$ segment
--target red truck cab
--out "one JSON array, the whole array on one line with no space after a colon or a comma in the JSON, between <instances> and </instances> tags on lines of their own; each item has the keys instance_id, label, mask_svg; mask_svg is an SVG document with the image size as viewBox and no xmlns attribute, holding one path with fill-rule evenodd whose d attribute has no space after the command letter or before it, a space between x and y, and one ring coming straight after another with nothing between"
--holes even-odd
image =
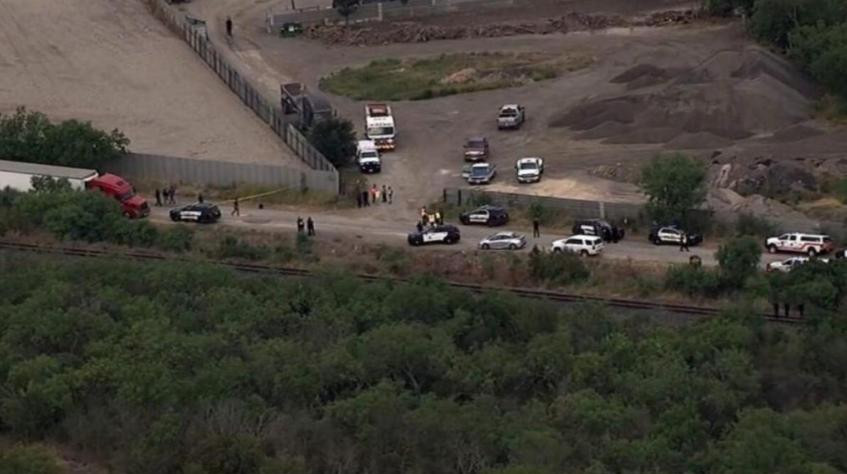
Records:
<instances>
[{"instance_id":1,"label":"red truck cab","mask_svg":"<svg viewBox=\"0 0 847 474\"><path fill-rule=\"evenodd\" d=\"M123 213L126 217L133 218L145 217L150 214L150 209L145 199L137 195L131 184L122 178L113 174L105 173L87 181L85 186L89 189L98 190L109 196L113 197L121 203Z\"/></svg>"}]
</instances>

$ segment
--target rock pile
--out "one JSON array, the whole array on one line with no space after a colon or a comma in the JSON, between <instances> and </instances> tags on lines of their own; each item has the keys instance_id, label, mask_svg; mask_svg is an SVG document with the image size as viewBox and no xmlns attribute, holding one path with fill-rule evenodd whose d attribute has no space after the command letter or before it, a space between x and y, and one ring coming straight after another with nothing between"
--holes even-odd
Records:
<instances>
[{"instance_id":1,"label":"rock pile","mask_svg":"<svg viewBox=\"0 0 847 474\"><path fill-rule=\"evenodd\" d=\"M412 21L357 25L347 27L340 25L316 25L305 28L304 37L335 45L378 45L394 43L418 43L438 40L501 37L530 34L542 34L565 33L571 31L597 30L615 27L642 26L662 26L681 22L686 23L696 16L689 10L654 13L650 17L634 20L628 20L619 16L596 15L573 12L540 22L453 26L448 27L432 25L427 25Z\"/></svg>"}]
</instances>

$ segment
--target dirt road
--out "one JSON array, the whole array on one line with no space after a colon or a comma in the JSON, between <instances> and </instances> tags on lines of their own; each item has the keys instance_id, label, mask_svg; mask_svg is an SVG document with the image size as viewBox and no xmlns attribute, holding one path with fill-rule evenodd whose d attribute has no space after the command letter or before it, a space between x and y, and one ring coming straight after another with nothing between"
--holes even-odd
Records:
<instances>
[{"instance_id":1,"label":"dirt road","mask_svg":"<svg viewBox=\"0 0 847 474\"><path fill-rule=\"evenodd\" d=\"M242 204L241 217L230 217L231 207L227 204L221 205L222 218L216 225L245 230L256 230L289 234L296 232L296 221L299 216L305 219L310 216L315 220L318 238L330 238L336 241L355 243L379 243L407 247L407 234L414 229L414 221L401 219L389 220L380 217L381 211L391 212L397 205L379 204L366 208L335 212L312 212L296 210L268 209L259 210ZM667 263L687 263L691 255L701 256L704 265L713 266L718 264L713 255L718 248L713 242L701 247L692 247L690 253L680 252L677 246L656 246L646 240L644 234L628 237L617 244L608 244L601 258ZM415 248L415 251L436 251L440 249L460 249L469 251L476 250L480 240L496 232L509 230L526 234L528 242L527 248L518 252L526 252L535 245L548 251L553 241L570 235L569 229L541 229L542 238L531 238L531 229L508 226L496 228L458 225L461 232L461 242L452 246L431 246L423 248ZM172 224L168 216L169 207L154 207L150 219L157 224ZM762 258L764 264L771 261L780 260L787 257L764 254Z\"/></svg>"},{"instance_id":2,"label":"dirt road","mask_svg":"<svg viewBox=\"0 0 847 474\"><path fill-rule=\"evenodd\" d=\"M54 119L78 119L92 121L94 125L109 130L119 127L131 140L131 150L138 152L217 160L302 165L259 119L253 115L195 55L185 44L148 13L140 0L88 0L84 2L45 0L0 0L0 112L9 112L20 106L44 112Z\"/></svg>"}]
</instances>

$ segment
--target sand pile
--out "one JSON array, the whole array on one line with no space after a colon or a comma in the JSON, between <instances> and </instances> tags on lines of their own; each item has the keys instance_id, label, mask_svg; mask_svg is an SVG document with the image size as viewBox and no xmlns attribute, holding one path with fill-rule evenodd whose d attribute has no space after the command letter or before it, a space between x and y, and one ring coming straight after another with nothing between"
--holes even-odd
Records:
<instances>
[{"instance_id":1,"label":"sand pile","mask_svg":"<svg viewBox=\"0 0 847 474\"><path fill-rule=\"evenodd\" d=\"M793 66L777 56L757 47L736 51L721 51L695 67L683 71L665 69L649 64L640 64L612 78L610 82L623 85L632 92L619 96L592 99L554 117L549 124L553 127L567 127L578 132L578 139L602 139L605 143L624 144L645 143L664 144L670 148L697 149L727 146L734 141L787 128L809 119L816 91Z\"/></svg>"}]
</instances>

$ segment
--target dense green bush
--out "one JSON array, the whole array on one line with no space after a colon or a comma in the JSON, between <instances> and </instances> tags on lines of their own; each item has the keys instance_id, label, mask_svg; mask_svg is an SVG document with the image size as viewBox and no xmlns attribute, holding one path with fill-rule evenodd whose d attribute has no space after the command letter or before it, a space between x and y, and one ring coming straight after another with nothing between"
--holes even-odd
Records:
<instances>
[{"instance_id":1,"label":"dense green bush","mask_svg":"<svg viewBox=\"0 0 847 474\"><path fill-rule=\"evenodd\" d=\"M721 282L725 289L740 290L747 279L759 271L762 249L760 242L749 236L744 236L731 239L721 245L716 255L719 265Z\"/></svg>"},{"instance_id":2,"label":"dense green bush","mask_svg":"<svg viewBox=\"0 0 847 474\"><path fill-rule=\"evenodd\" d=\"M166 230L160 231L155 246L163 250L175 252L183 252L190 251L193 245L194 231L186 226L178 225L169 228Z\"/></svg>"},{"instance_id":3,"label":"dense green bush","mask_svg":"<svg viewBox=\"0 0 847 474\"><path fill-rule=\"evenodd\" d=\"M30 438L58 441L104 461L104 470L134 474L173 473L304 474L334 472L506 473L691 472L703 474L846 471L847 419L847 321L841 311L807 305L808 327L762 326L757 310L739 306L732 316L710 318L682 326L654 327L643 315L618 323L597 306L555 306L498 294L477 295L449 288L435 280L368 284L334 273L313 280L238 276L223 268L198 264L111 262L43 259L17 255L0 259L0 433L3 440ZM0 453L0 474L52 474L38 458L13 452ZM830 272L834 298L847 281L833 267L810 268L809 273Z\"/></svg>"},{"instance_id":4,"label":"dense green bush","mask_svg":"<svg viewBox=\"0 0 847 474\"><path fill-rule=\"evenodd\" d=\"M45 447L38 445L17 445L4 450L0 450L0 474L61 474L65 471L59 461L55 453Z\"/></svg>"},{"instance_id":5,"label":"dense green bush","mask_svg":"<svg viewBox=\"0 0 847 474\"><path fill-rule=\"evenodd\" d=\"M748 236L764 238L771 237L777 233L777 229L775 225L764 217L760 217L749 213L743 213L738 216L735 225L735 232L737 236Z\"/></svg>"},{"instance_id":6,"label":"dense green bush","mask_svg":"<svg viewBox=\"0 0 847 474\"><path fill-rule=\"evenodd\" d=\"M666 271L665 280L665 287L668 289L681 292L690 296L715 297L721 293L721 280L719 274L713 270L697 266L685 265L676 265L671 267Z\"/></svg>"},{"instance_id":7,"label":"dense green bush","mask_svg":"<svg viewBox=\"0 0 847 474\"><path fill-rule=\"evenodd\" d=\"M582 257L575 254L563 252L546 253L536 252L531 252L529 259L529 267L531 276L538 281L563 285L567 285L584 281L588 279L590 275L590 271L585 264Z\"/></svg>"},{"instance_id":8,"label":"dense green bush","mask_svg":"<svg viewBox=\"0 0 847 474\"><path fill-rule=\"evenodd\" d=\"M271 249L263 245L254 245L249 243L234 236L225 236L219 243L217 248L214 253L214 257L223 259L230 258L253 260L261 260L267 258L271 253Z\"/></svg>"},{"instance_id":9,"label":"dense green bush","mask_svg":"<svg viewBox=\"0 0 847 474\"><path fill-rule=\"evenodd\" d=\"M129 141L120 131L114 130L108 133L96 129L88 122L80 122L76 120L69 120L54 124L45 115L38 112L29 112L24 108L18 108L14 114L8 115L0 114L0 157L6 160L23 161L75 167L98 169L102 164L126 154Z\"/></svg>"},{"instance_id":10,"label":"dense green bush","mask_svg":"<svg viewBox=\"0 0 847 474\"><path fill-rule=\"evenodd\" d=\"M346 119L340 118L330 118L319 122L312 127L309 131L308 136L310 143L328 159L331 163L337 167L341 167L350 164L356 152L356 134L352 122Z\"/></svg>"},{"instance_id":11,"label":"dense green bush","mask_svg":"<svg viewBox=\"0 0 847 474\"><path fill-rule=\"evenodd\" d=\"M689 224L689 214L703 203L706 195L705 181L706 177L706 168L703 163L694 158L681 154L657 155L641 169L641 175L639 179L639 186L649 199L646 208L652 220L661 223L667 223L679 221L685 225ZM704 226L705 222L698 225Z\"/></svg>"}]
</instances>

